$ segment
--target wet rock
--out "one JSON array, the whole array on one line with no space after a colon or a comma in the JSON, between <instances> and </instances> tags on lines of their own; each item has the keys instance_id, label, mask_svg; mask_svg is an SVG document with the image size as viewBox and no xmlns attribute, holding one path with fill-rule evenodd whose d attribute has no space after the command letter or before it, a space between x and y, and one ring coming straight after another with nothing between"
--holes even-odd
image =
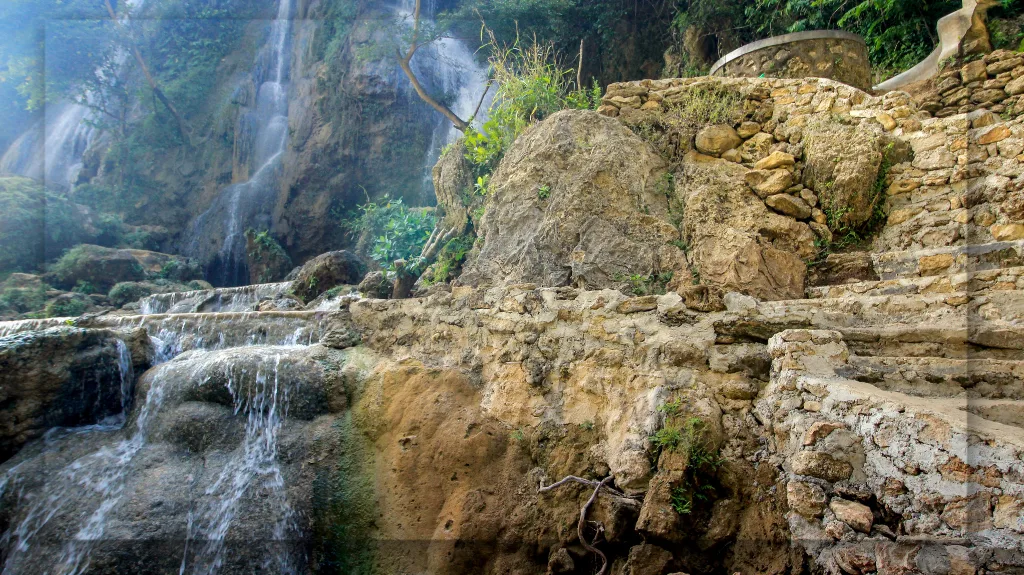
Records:
<instances>
[{"instance_id":1,"label":"wet rock","mask_svg":"<svg viewBox=\"0 0 1024 575\"><path fill-rule=\"evenodd\" d=\"M302 301L309 302L321 294L339 285L356 285L363 279L367 267L359 257L345 249L321 254L304 264L292 283L292 293Z\"/></svg>"},{"instance_id":2,"label":"wet rock","mask_svg":"<svg viewBox=\"0 0 1024 575\"><path fill-rule=\"evenodd\" d=\"M259 233L252 229L245 231L247 262L250 284L259 284L277 282L281 281L293 267L292 260L280 245L267 233Z\"/></svg>"},{"instance_id":3,"label":"wet rock","mask_svg":"<svg viewBox=\"0 0 1024 575\"><path fill-rule=\"evenodd\" d=\"M117 335L109 331L66 327L57 327L42 331L27 332L0 338L0 462L9 458L28 441L40 436L51 427L89 425L121 412L126 398L122 393L131 384L134 371L130 354L126 356L119 351Z\"/></svg>"}]
</instances>

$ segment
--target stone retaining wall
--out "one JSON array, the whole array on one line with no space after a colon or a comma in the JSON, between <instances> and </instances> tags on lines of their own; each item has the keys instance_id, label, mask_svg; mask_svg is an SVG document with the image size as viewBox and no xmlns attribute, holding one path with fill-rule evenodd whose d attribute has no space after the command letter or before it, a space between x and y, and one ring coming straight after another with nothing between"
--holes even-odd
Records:
<instances>
[{"instance_id":1,"label":"stone retaining wall","mask_svg":"<svg viewBox=\"0 0 1024 575\"><path fill-rule=\"evenodd\" d=\"M998 114L1006 112L1016 115L1020 110L1018 103L1024 87L1024 54L1005 50L996 50L981 58L942 72L933 80L929 80L927 90L919 97L922 109L940 118L974 111L983 108Z\"/></svg>"},{"instance_id":2,"label":"stone retaining wall","mask_svg":"<svg viewBox=\"0 0 1024 575\"><path fill-rule=\"evenodd\" d=\"M726 55L712 66L711 75L738 77L758 77L793 78L817 77L834 79L865 90L870 88L871 72L866 45L862 37L850 33L838 31L810 31L783 35L748 44Z\"/></svg>"}]
</instances>

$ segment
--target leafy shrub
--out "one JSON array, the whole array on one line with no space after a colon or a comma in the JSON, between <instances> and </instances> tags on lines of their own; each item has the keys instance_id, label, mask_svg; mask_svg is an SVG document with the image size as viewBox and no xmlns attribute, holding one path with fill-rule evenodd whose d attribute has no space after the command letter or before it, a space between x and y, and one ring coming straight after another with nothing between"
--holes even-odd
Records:
<instances>
[{"instance_id":1,"label":"leafy shrub","mask_svg":"<svg viewBox=\"0 0 1024 575\"><path fill-rule=\"evenodd\" d=\"M36 268L47 259L59 255L62 250L75 243L82 234L82 227L75 215L72 205L61 195L51 190L47 190L32 180L21 178L0 178L0 272L15 271L28 271Z\"/></svg>"},{"instance_id":2,"label":"leafy shrub","mask_svg":"<svg viewBox=\"0 0 1024 575\"><path fill-rule=\"evenodd\" d=\"M394 271L394 260L405 259L413 268L420 264L419 257L436 224L435 216L432 211L407 207L400 198L393 200L386 197L379 203L371 202L358 206L361 214L347 226L368 241L370 257L385 270Z\"/></svg>"},{"instance_id":3,"label":"leafy shrub","mask_svg":"<svg viewBox=\"0 0 1024 575\"><path fill-rule=\"evenodd\" d=\"M491 54L489 60L497 90L488 114L488 119L478 130L471 128L465 134L466 157L476 168L479 175L488 174L495 169L504 152L529 125L563 109L588 109L598 107L601 97L601 88L595 83L590 89L574 86L573 70L560 64L551 45L532 44L525 47L518 42L510 46L499 45L492 32L489 47Z\"/></svg>"},{"instance_id":4,"label":"leafy shrub","mask_svg":"<svg viewBox=\"0 0 1024 575\"><path fill-rule=\"evenodd\" d=\"M472 249L475 237L467 235L458 237L451 240L441 249L433 266L430 278L425 277L424 280L427 285L449 281L457 276L468 252Z\"/></svg>"},{"instance_id":5,"label":"leafy shrub","mask_svg":"<svg viewBox=\"0 0 1024 575\"><path fill-rule=\"evenodd\" d=\"M267 231L258 231L250 228L246 230L245 235L247 242L247 256L251 272L256 274L255 280L261 284L278 280L286 275L292 267L292 261L290 257L277 240Z\"/></svg>"},{"instance_id":6,"label":"leafy shrub","mask_svg":"<svg viewBox=\"0 0 1024 575\"><path fill-rule=\"evenodd\" d=\"M0 314L9 315L15 315L42 310L45 304L46 292L46 286L20 288L22 287L7 287L5 286L0 289Z\"/></svg>"},{"instance_id":7,"label":"leafy shrub","mask_svg":"<svg viewBox=\"0 0 1024 575\"><path fill-rule=\"evenodd\" d=\"M108 298L114 306L121 307L128 303L133 302L150 295L154 292L153 285L141 282L121 282L112 287L108 294Z\"/></svg>"},{"instance_id":8,"label":"leafy shrub","mask_svg":"<svg viewBox=\"0 0 1024 575\"><path fill-rule=\"evenodd\" d=\"M680 514L690 514L697 508L708 507L716 493L715 476L723 461L718 450L712 450L707 435L707 423L699 417L685 416L682 402L677 400L663 405L659 409L665 416L665 424L650 440L657 451L668 450L682 453L686 462L683 478L672 488L670 504Z\"/></svg>"}]
</instances>

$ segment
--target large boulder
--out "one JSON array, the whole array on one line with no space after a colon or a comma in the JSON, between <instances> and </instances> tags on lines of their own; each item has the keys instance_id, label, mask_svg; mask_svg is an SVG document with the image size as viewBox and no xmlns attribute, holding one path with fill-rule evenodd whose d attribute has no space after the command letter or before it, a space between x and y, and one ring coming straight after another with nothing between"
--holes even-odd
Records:
<instances>
[{"instance_id":1,"label":"large boulder","mask_svg":"<svg viewBox=\"0 0 1024 575\"><path fill-rule=\"evenodd\" d=\"M855 228L867 222L871 217L877 201L881 201L876 186L884 153L895 154L897 146L887 149L892 139L884 136L882 132L835 122L808 122L803 137L805 166L803 172L803 184L817 193L822 207L840 225Z\"/></svg>"},{"instance_id":2,"label":"large boulder","mask_svg":"<svg viewBox=\"0 0 1024 575\"><path fill-rule=\"evenodd\" d=\"M682 223L684 238L689 247L689 257L699 275L701 283L747 294L766 300L798 299L803 297L806 263L815 254L814 235L808 225L769 210L744 181L747 169L737 164L690 152L684 159L681 175L676 177L676 193L685 205Z\"/></svg>"},{"instance_id":3,"label":"large boulder","mask_svg":"<svg viewBox=\"0 0 1024 575\"><path fill-rule=\"evenodd\" d=\"M147 347L145 332L135 334L137 345L118 345L118 335L110 331L77 328L64 326L41 331L31 331L0 338L0 462L9 458L27 442L58 426L78 426L96 423L106 417L120 413L127 398L123 394L130 387L135 367L145 367L148 354L139 351L134 358L130 348Z\"/></svg>"},{"instance_id":4,"label":"large boulder","mask_svg":"<svg viewBox=\"0 0 1024 575\"><path fill-rule=\"evenodd\" d=\"M303 302L310 302L323 293L338 285L356 285L360 283L366 272L366 265L358 256L346 250L341 250L321 254L303 265L293 280L292 291Z\"/></svg>"},{"instance_id":5,"label":"large boulder","mask_svg":"<svg viewBox=\"0 0 1024 575\"><path fill-rule=\"evenodd\" d=\"M72 289L81 284L87 284L99 292L105 293L118 283L128 281L141 281L149 279L162 278L183 282L202 278L202 271L195 261L180 256L144 250L108 248L96 245L82 244L65 253L43 278L50 284L63 289Z\"/></svg>"},{"instance_id":6,"label":"large boulder","mask_svg":"<svg viewBox=\"0 0 1024 575\"><path fill-rule=\"evenodd\" d=\"M682 251L668 243L680 237L671 220L666 192L657 190L666 166L654 149L616 120L590 111L569 110L560 112L527 130L509 149L490 181L494 196L489 198L482 226L483 246L476 260L468 264L459 281L464 284L534 283L547 286L573 285L594 289L614 286L632 274L647 275L664 270L685 269Z\"/></svg>"}]
</instances>

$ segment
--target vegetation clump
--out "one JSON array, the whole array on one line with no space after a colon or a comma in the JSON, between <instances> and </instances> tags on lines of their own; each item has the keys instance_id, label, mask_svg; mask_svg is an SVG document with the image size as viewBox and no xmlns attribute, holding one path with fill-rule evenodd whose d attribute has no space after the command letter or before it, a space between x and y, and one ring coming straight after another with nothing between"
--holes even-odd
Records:
<instances>
[{"instance_id":1,"label":"vegetation clump","mask_svg":"<svg viewBox=\"0 0 1024 575\"><path fill-rule=\"evenodd\" d=\"M671 505L676 512L682 515L693 513L697 508L708 506L716 496L716 477L718 470L724 462L718 449L713 448L708 434L707 423L700 417L686 415L684 407L680 400L666 403L659 407L665 418L664 425L649 439L657 452L669 451L681 455L685 465L682 478L671 490Z\"/></svg>"},{"instance_id":2,"label":"vegetation clump","mask_svg":"<svg viewBox=\"0 0 1024 575\"><path fill-rule=\"evenodd\" d=\"M563 109L595 109L600 104L601 88L596 82L589 88L577 85L580 76L573 77L574 70L560 64L553 46L535 43L524 45L517 39L510 47L501 44L490 30L490 41L486 48L490 50L489 63L497 90L488 113L488 120L478 129L470 127L465 133L466 158L474 165L478 175L482 177L493 172L504 153L529 125Z\"/></svg>"}]
</instances>

